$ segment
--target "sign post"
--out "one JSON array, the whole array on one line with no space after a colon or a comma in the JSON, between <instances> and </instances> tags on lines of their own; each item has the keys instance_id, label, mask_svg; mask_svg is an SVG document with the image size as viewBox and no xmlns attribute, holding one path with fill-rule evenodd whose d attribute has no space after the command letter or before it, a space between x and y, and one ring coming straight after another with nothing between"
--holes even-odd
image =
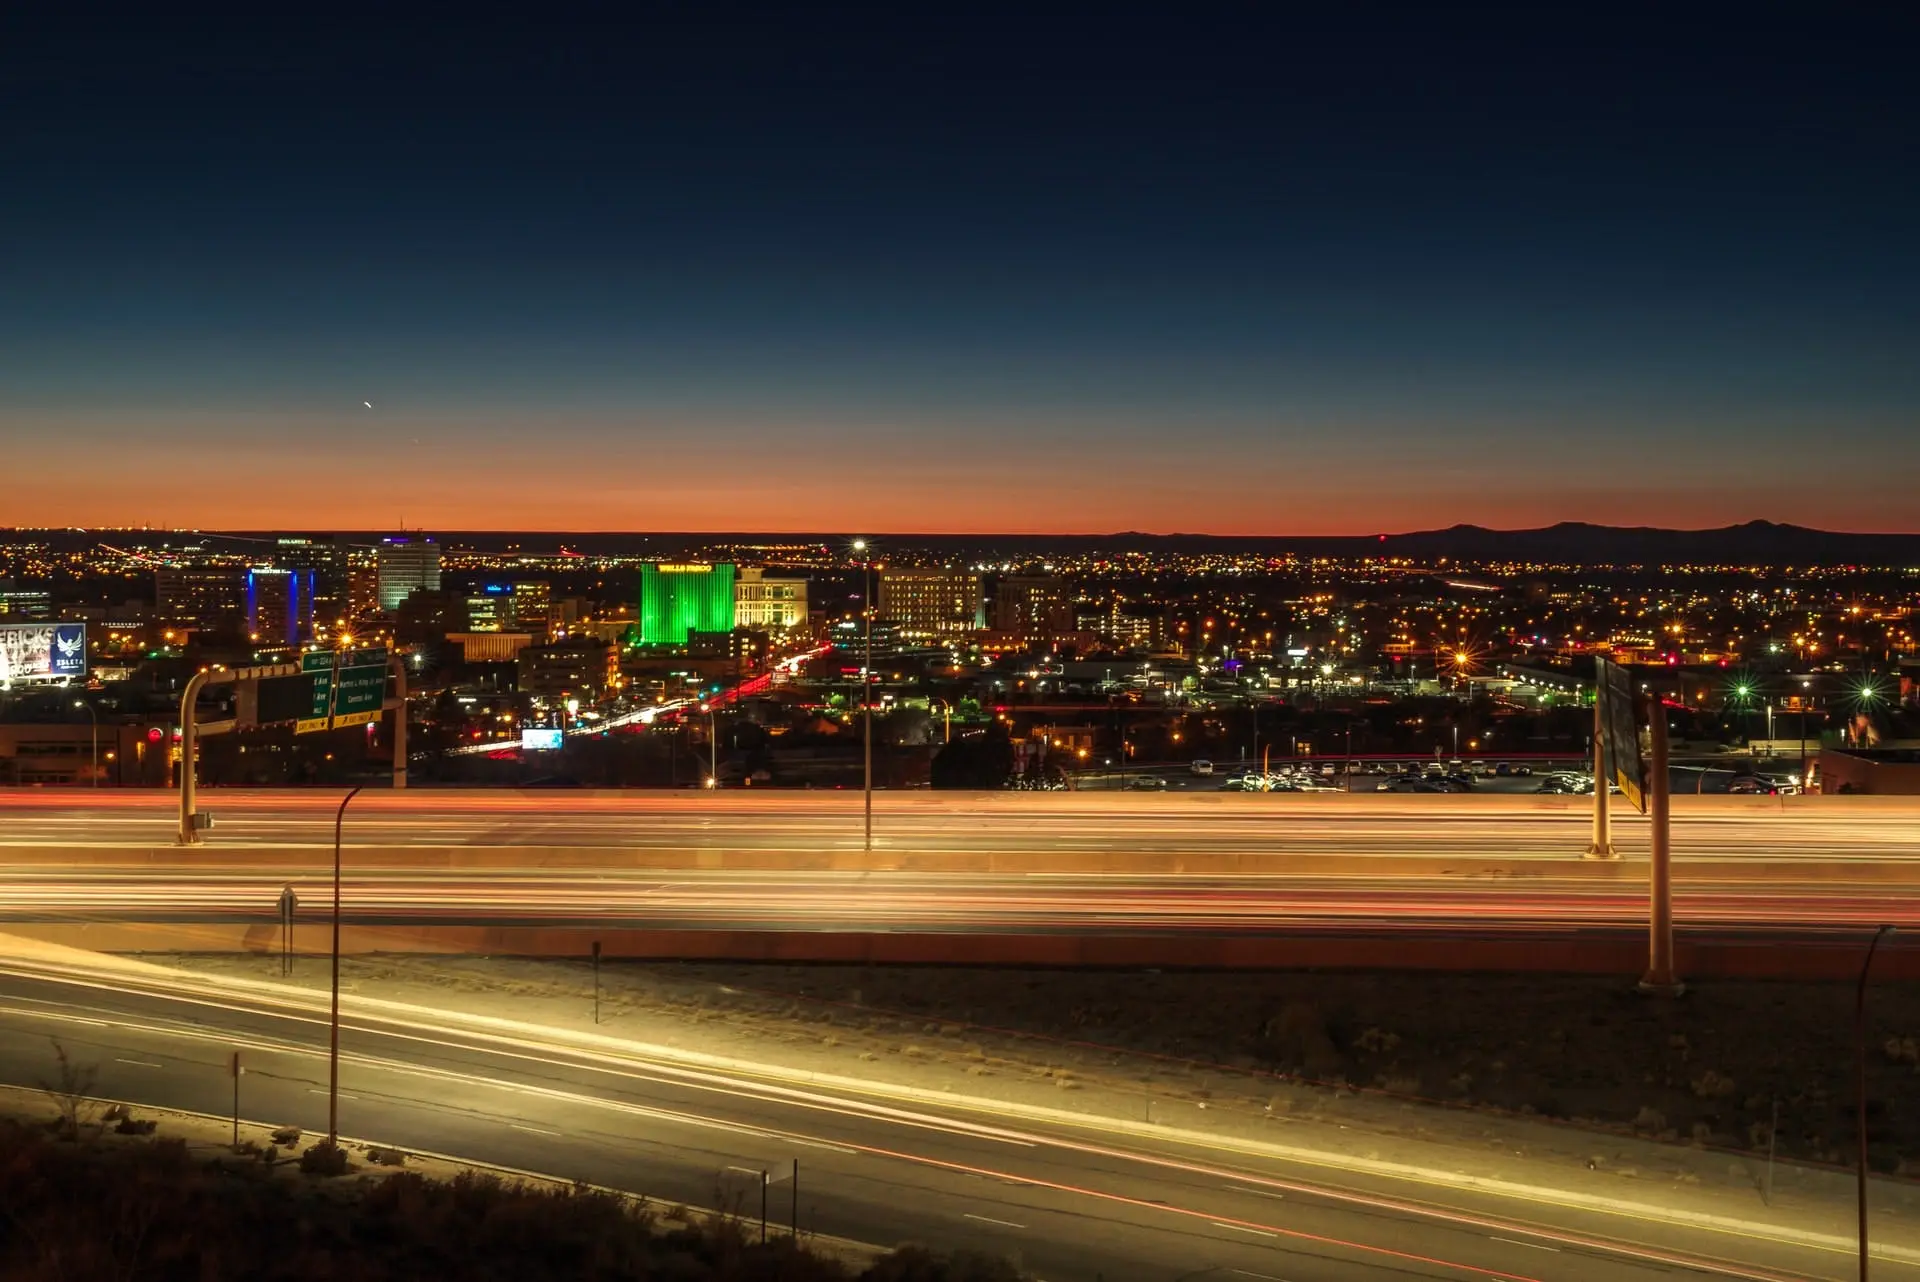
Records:
<instances>
[{"instance_id":1,"label":"sign post","mask_svg":"<svg viewBox=\"0 0 1920 1282\"><path fill-rule=\"evenodd\" d=\"M239 1144L238 1130L240 1109L240 1078L243 1072L241 1061L241 1052L236 1049L231 1053L230 1070L232 1081L232 1147L237 1151Z\"/></svg>"},{"instance_id":2,"label":"sign post","mask_svg":"<svg viewBox=\"0 0 1920 1282\"><path fill-rule=\"evenodd\" d=\"M1603 768L1596 776L1596 848L1603 837L1600 793L1616 783L1627 801L1650 818L1649 966L1639 985L1643 992L1676 997L1685 990L1675 974L1672 910L1668 740L1665 705L1658 697L1640 698L1625 668L1604 658L1597 658L1596 737L1604 743L1595 753ZM1646 747L1642 747L1640 725L1643 715L1648 729Z\"/></svg>"},{"instance_id":3,"label":"sign post","mask_svg":"<svg viewBox=\"0 0 1920 1282\"><path fill-rule=\"evenodd\" d=\"M1643 992L1664 996L1679 996L1685 991L1675 972L1672 914L1669 777L1667 711L1664 703L1656 696L1648 700L1651 757L1649 774L1651 833L1650 884L1650 944L1649 967L1639 986Z\"/></svg>"},{"instance_id":4,"label":"sign post","mask_svg":"<svg viewBox=\"0 0 1920 1282\"><path fill-rule=\"evenodd\" d=\"M1610 795L1613 784L1608 774L1606 746L1606 714L1607 702L1601 682L1597 680L1593 716L1591 769L1594 782L1593 824L1591 840L1585 856L1591 859L1617 859L1618 854L1612 843L1610 812ZM1603 666L1607 661L1602 657L1595 661Z\"/></svg>"},{"instance_id":5,"label":"sign post","mask_svg":"<svg viewBox=\"0 0 1920 1282\"><path fill-rule=\"evenodd\" d=\"M283 977L292 975L293 969L293 927L299 899L289 883L283 888L278 903L282 927L282 944L281 973Z\"/></svg>"}]
</instances>

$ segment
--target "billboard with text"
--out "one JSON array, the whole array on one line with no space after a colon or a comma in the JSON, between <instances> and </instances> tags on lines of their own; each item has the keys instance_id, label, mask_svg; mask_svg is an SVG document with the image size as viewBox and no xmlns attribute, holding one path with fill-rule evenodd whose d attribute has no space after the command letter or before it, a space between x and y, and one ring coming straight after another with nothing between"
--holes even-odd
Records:
<instances>
[{"instance_id":1,"label":"billboard with text","mask_svg":"<svg viewBox=\"0 0 1920 1282\"><path fill-rule=\"evenodd\" d=\"M87 671L87 649L84 623L36 623L0 624L0 686L15 681L35 680L83 679Z\"/></svg>"}]
</instances>

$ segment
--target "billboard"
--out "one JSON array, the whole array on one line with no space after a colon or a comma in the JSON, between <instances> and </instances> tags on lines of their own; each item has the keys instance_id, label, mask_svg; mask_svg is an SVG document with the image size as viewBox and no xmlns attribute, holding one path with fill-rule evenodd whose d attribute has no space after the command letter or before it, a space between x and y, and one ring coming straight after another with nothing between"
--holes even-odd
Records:
<instances>
[{"instance_id":1,"label":"billboard","mask_svg":"<svg viewBox=\"0 0 1920 1282\"><path fill-rule=\"evenodd\" d=\"M558 750L562 748L563 731L556 727L523 727L521 743L522 750Z\"/></svg>"},{"instance_id":2,"label":"billboard","mask_svg":"<svg viewBox=\"0 0 1920 1282\"><path fill-rule=\"evenodd\" d=\"M84 623L23 623L0 625L0 685L22 680L81 679L87 671L87 650Z\"/></svg>"},{"instance_id":3,"label":"billboard","mask_svg":"<svg viewBox=\"0 0 1920 1282\"><path fill-rule=\"evenodd\" d=\"M1605 781L1596 781L1596 788L1605 787L1607 782L1617 783L1624 797L1642 813L1647 811L1647 767L1636 709L1637 701L1630 675L1624 667L1597 656L1597 696L1601 705L1601 729L1604 748Z\"/></svg>"}]
</instances>

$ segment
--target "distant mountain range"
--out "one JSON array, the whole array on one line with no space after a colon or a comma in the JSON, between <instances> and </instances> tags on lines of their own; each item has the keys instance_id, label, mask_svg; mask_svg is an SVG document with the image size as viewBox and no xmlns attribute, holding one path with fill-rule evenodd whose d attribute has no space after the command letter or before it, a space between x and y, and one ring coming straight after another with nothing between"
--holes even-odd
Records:
<instances>
[{"instance_id":1,"label":"distant mountain range","mask_svg":"<svg viewBox=\"0 0 1920 1282\"><path fill-rule=\"evenodd\" d=\"M1875 565L1920 565L1920 534L1862 534L1826 531L1765 521L1701 530L1678 530L1647 527L1618 527L1569 522L1538 529L1501 531L1463 524L1443 530L1396 535L1374 540L1375 546L1391 554L1429 560L1442 556L1469 561L1512 560L1583 564Z\"/></svg>"},{"instance_id":2,"label":"distant mountain range","mask_svg":"<svg viewBox=\"0 0 1920 1282\"><path fill-rule=\"evenodd\" d=\"M1719 528L1692 530L1609 526L1571 522L1536 529L1498 530L1464 524L1441 530L1366 536L1249 537L1127 532L1075 535L973 534L878 534L875 543L883 550L917 550L980 559L1125 551L1358 557L1387 555L1423 561L1516 562L1599 565L1920 566L1920 534L1866 534L1824 531L1763 520ZM744 549L804 546L845 547L847 534L428 531L444 543L493 552L516 549L549 554L563 548L588 554L648 555L669 558L729 543ZM75 549L96 542L157 541L158 533L64 530L14 530L11 537ZM271 532L233 531L186 536L215 546L225 543L235 551L271 544ZM377 544L383 532L340 532L337 536L351 543Z\"/></svg>"}]
</instances>

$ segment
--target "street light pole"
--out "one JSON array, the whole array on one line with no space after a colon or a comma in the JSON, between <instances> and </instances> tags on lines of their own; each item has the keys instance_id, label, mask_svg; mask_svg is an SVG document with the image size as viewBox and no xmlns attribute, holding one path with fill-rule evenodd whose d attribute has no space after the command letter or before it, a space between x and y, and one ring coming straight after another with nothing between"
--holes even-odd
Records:
<instances>
[{"instance_id":1,"label":"street light pole","mask_svg":"<svg viewBox=\"0 0 1920 1282\"><path fill-rule=\"evenodd\" d=\"M1882 924L1877 929L1867 949L1859 975L1856 994L1855 1025L1857 1085L1857 1140L1858 1268L1860 1282L1868 1282L1869 1268L1867 1090L1866 1067L1865 1000L1871 965L1880 942L1897 928L1891 924Z\"/></svg>"},{"instance_id":2,"label":"street light pole","mask_svg":"<svg viewBox=\"0 0 1920 1282\"><path fill-rule=\"evenodd\" d=\"M709 786L717 789L717 728L716 713L712 703L703 706L709 717L709 731L710 763Z\"/></svg>"},{"instance_id":3,"label":"street light pole","mask_svg":"<svg viewBox=\"0 0 1920 1282\"><path fill-rule=\"evenodd\" d=\"M346 807L362 789L358 785L347 792L337 811L334 836L330 1031L329 1038L328 1145L337 1148L338 1136L337 1114L339 1065L341 914L342 827Z\"/></svg>"},{"instance_id":4,"label":"street light pole","mask_svg":"<svg viewBox=\"0 0 1920 1282\"><path fill-rule=\"evenodd\" d=\"M179 775L179 823L176 841L180 846L201 844L196 806L195 766L197 754L197 729L195 723L195 703L202 688L207 684L209 673L204 668L191 676L181 696L181 728Z\"/></svg>"},{"instance_id":5,"label":"street light pole","mask_svg":"<svg viewBox=\"0 0 1920 1282\"><path fill-rule=\"evenodd\" d=\"M862 554L864 635L862 676L863 764L863 849L872 850L872 720L871 711L873 613L871 559L866 540L854 540L853 548Z\"/></svg>"},{"instance_id":6,"label":"street light pole","mask_svg":"<svg viewBox=\"0 0 1920 1282\"><path fill-rule=\"evenodd\" d=\"M90 785L97 788L99 784L99 773L98 723L97 712L89 701L82 699L74 700L74 706L85 709L89 714L91 725L91 760Z\"/></svg>"}]
</instances>

